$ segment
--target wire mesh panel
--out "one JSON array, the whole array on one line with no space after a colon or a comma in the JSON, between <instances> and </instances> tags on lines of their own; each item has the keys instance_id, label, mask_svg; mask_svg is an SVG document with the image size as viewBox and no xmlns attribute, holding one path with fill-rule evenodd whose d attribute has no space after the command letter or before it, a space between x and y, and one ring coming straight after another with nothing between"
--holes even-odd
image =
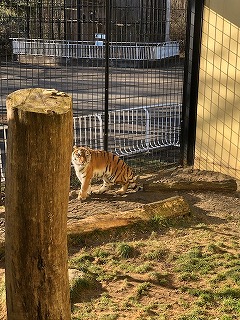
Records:
<instances>
[{"instance_id":1,"label":"wire mesh panel","mask_svg":"<svg viewBox=\"0 0 240 320\"><path fill-rule=\"evenodd\" d=\"M6 124L6 97L10 92L23 88L35 87L54 88L72 95L73 101L75 143L87 145L98 148L107 148L122 155L131 155L147 151L149 155L153 150L159 158L159 153L162 148L174 148L176 152L173 161L177 162L179 158L179 140L183 79L183 68L185 33L186 0L20 0L8 0L0 3L1 59L1 86L0 90L1 124Z\"/></svg>"},{"instance_id":2,"label":"wire mesh panel","mask_svg":"<svg viewBox=\"0 0 240 320\"><path fill-rule=\"evenodd\" d=\"M185 17L185 1L122 1L111 0L111 22L109 26L109 38L110 44L114 42L114 46L121 49L116 58L111 55L112 50L110 45L109 84L109 96L108 107L109 111L108 140L109 148L119 154L130 156L140 154L139 158L146 164L157 159L166 162L178 162L180 155L178 138L180 130L181 107L182 99L183 75L183 59L185 32L185 20L178 24L177 17ZM126 47L129 51L128 57L122 53Z\"/></svg>"},{"instance_id":3,"label":"wire mesh panel","mask_svg":"<svg viewBox=\"0 0 240 320\"><path fill-rule=\"evenodd\" d=\"M218 1L212 1L204 6L200 69L199 93L197 119L196 145L195 152L195 167L200 169L218 171L232 176L238 179L240 178L240 142L239 135L240 127L239 123L240 115L239 91L240 87L240 69L239 65L240 53L240 24L236 14L240 9L240 5L239 1L231 1L223 7Z\"/></svg>"}]
</instances>

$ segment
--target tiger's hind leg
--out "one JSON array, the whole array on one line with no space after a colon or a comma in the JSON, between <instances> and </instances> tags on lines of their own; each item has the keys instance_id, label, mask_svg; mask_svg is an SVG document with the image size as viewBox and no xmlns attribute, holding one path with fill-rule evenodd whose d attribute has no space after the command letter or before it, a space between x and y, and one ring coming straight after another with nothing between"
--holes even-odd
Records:
<instances>
[{"instance_id":1,"label":"tiger's hind leg","mask_svg":"<svg viewBox=\"0 0 240 320\"><path fill-rule=\"evenodd\" d=\"M103 184L96 192L96 194L101 194L110 189L110 187L114 184L112 183L105 177L103 177Z\"/></svg>"},{"instance_id":2,"label":"tiger's hind leg","mask_svg":"<svg viewBox=\"0 0 240 320\"><path fill-rule=\"evenodd\" d=\"M122 195L126 193L127 190L129 185L129 182L125 183L127 184L122 185L122 188L121 188L116 192L118 195Z\"/></svg>"}]
</instances>

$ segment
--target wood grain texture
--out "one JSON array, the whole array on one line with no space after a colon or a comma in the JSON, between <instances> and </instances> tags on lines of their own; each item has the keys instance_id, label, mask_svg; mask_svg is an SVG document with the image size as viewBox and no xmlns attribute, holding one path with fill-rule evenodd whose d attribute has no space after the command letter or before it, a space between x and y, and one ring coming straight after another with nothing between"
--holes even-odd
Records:
<instances>
[{"instance_id":1,"label":"wood grain texture","mask_svg":"<svg viewBox=\"0 0 240 320\"><path fill-rule=\"evenodd\" d=\"M8 143L6 177L6 238L5 242L6 272L7 307L9 320L30 320L34 319L51 320L70 320L70 307L69 288L67 268L67 216L71 154L72 148L72 99L67 95L53 89L49 90L38 88L19 90L14 92L7 97L8 131Z\"/></svg>"}]
</instances>

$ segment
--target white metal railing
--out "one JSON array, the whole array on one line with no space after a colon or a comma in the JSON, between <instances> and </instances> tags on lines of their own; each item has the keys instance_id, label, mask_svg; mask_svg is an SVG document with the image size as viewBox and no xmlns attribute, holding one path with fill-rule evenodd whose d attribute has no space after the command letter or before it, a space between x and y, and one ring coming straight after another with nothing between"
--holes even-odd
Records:
<instances>
[{"instance_id":1,"label":"white metal railing","mask_svg":"<svg viewBox=\"0 0 240 320\"><path fill-rule=\"evenodd\" d=\"M58 57L86 59L103 59L105 56L105 45L99 46L96 42L84 41L56 40L35 39L15 38L11 38L13 47L13 53L17 55L29 55ZM139 43L131 44L123 43L119 44L115 43L110 43L110 59L133 60L158 60L179 55L179 43L176 41L168 41L170 42L154 43Z\"/></svg>"},{"instance_id":2,"label":"white metal railing","mask_svg":"<svg viewBox=\"0 0 240 320\"><path fill-rule=\"evenodd\" d=\"M109 149L119 155L130 155L147 151L158 148L170 146L180 146L180 133L181 111L181 104L165 104L151 105L110 111L108 117L108 129ZM104 113L99 113L97 114L74 117L74 144L79 145L87 145L93 148L97 148L102 149L104 144L104 138L103 134L104 130Z\"/></svg>"},{"instance_id":3,"label":"white metal railing","mask_svg":"<svg viewBox=\"0 0 240 320\"><path fill-rule=\"evenodd\" d=\"M7 132L8 126L6 125L0 125L0 166L1 184L4 183L5 183L5 173L6 161L7 143Z\"/></svg>"},{"instance_id":4,"label":"white metal railing","mask_svg":"<svg viewBox=\"0 0 240 320\"><path fill-rule=\"evenodd\" d=\"M86 145L92 148L101 149L102 149L104 144L103 141L104 137L103 136L104 124L103 122L104 114L95 114L91 115L87 115L75 117L73 119L74 135L73 140L74 138L74 144L77 145Z\"/></svg>"},{"instance_id":5,"label":"white metal railing","mask_svg":"<svg viewBox=\"0 0 240 320\"><path fill-rule=\"evenodd\" d=\"M109 112L108 121L108 128L109 150L121 156L128 156L144 152L163 147L174 146L180 147L181 104L176 103L170 104L161 104L114 110ZM73 117L74 135L74 144L88 146L95 149L103 149L104 143L104 113L99 113L95 114ZM1 153L0 160L1 182L3 185L5 181L5 171L7 143L7 125L0 125L0 149Z\"/></svg>"}]
</instances>

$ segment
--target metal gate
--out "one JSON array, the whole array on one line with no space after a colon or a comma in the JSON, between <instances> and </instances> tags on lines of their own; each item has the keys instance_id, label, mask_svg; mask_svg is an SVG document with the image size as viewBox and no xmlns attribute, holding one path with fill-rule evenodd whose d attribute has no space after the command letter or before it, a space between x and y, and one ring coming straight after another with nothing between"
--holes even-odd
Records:
<instances>
[{"instance_id":1,"label":"metal gate","mask_svg":"<svg viewBox=\"0 0 240 320\"><path fill-rule=\"evenodd\" d=\"M166 151L174 149L174 158L170 160L178 163L180 156L179 142L183 85L183 74L186 19L186 0L76 0L33 0L19 1L0 2L0 15L1 49L0 53L1 61L0 116L2 135L1 152L5 155L6 123L6 96L14 90L33 87L55 88L72 95L74 116L74 142L98 148L104 148L125 156L141 154L142 158L146 151L148 156L161 158L161 150L165 149L165 164L169 161Z\"/></svg>"}]
</instances>

